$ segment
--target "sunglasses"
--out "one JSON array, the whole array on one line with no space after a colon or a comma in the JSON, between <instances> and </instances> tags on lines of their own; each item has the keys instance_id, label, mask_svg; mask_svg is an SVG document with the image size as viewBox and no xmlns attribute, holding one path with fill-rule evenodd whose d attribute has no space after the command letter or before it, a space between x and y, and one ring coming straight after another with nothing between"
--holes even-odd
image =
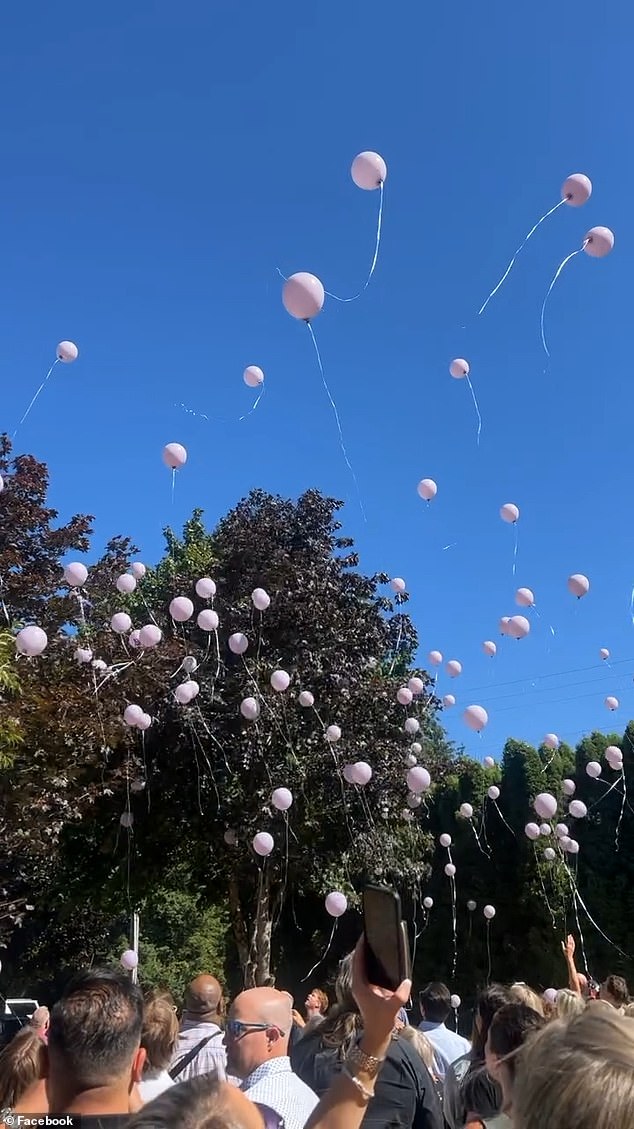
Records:
<instances>
[{"instance_id":1,"label":"sunglasses","mask_svg":"<svg viewBox=\"0 0 634 1129\"><path fill-rule=\"evenodd\" d=\"M265 1129L285 1129L284 1120L281 1115L267 1106L258 1103L254 1103L261 1114L263 1119Z\"/></svg>"},{"instance_id":2,"label":"sunglasses","mask_svg":"<svg viewBox=\"0 0 634 1129\"><path fill-rule=\"evenodd\" d=\"M248 1033L254 1031L261 1031L274 1030L278 1031L281 1036L284 1036L285 1032L275 1025L267 1023L248 1023L232 1019L229 1019L225 1025L225 1033L232 1039L237 1041L243 1037Z\"/></svg>"}]
</instances>

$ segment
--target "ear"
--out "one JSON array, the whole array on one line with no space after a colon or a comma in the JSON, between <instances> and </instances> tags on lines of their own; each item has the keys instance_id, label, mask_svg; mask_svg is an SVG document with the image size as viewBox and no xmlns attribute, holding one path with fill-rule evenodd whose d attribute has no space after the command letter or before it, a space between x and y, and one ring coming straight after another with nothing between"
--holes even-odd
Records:
<instances>
[{"instance_id":1,"label":"ear","mask_svg":"<svg viewBox=\"0 0 634 1129\"><path fill-rule=\"evenodd\" d=\"M131 1078L132 1084L138 1084L142 1079L144 1069L147 1057L147 1053L145 1048L139 1047L135 1055L132 1063Z\"/></svg>"},{"instance_id":2,"label":"ear","mask_svg":"<svg viewBox=\"0 0 634 1129\"><path fill-rule=\"evenodd\" d=\"M267 1030L267 1036L269 1043L273 1044L273 1045L277 1043L281 1037L281 1033L276 1027L272 1027Z\"/></svg>"}]
</instances>

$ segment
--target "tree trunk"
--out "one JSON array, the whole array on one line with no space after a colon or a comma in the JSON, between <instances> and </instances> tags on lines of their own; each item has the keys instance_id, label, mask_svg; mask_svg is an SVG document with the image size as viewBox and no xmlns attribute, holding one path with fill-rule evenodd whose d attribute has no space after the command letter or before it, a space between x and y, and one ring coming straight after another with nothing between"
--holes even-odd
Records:
<instances>
[{"instance_id":1,"label":"tree trunk","mask_svg":"<svg viewBox=\"0 0 634 1129\"><path fill-rule=\"evenodd\" d=\"M238 883L234 878L229 880L228 891L231 921L243 975L245 987L252 986L247 983L247 968L249 964L249 937L241 906Z\"/></svg>"}]
</instances>

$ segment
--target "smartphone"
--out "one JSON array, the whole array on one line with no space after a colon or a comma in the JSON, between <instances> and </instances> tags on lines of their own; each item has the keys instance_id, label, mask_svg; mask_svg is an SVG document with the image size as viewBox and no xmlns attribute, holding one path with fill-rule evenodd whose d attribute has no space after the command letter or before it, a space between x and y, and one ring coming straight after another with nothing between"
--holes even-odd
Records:
<instances>
[{"instance_id":1,"label":"smartphone","mask_svg":"<svg viewBox=\"0 0 634 1129\"><path fill-rule=\"evenodd\" d=\"M403 980L411 978L411 965L406 925L402 919L400 895L393 888L374 886L365 888L363 896L366 972L369 983L395 991Z\"/></svg>"}]
</instances>

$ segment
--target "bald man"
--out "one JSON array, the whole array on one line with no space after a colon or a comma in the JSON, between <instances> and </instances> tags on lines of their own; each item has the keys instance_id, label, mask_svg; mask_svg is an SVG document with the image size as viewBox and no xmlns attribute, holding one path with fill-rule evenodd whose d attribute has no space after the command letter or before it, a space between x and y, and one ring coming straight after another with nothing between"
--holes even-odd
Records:
<instances>
[{"instance_id":1,"label":"bald man","mask_svg":"<svg viewBox=\"0 0 634 1129\"><path fill-rule=\"evenodd\" d=\"M226 1026L227 1070L241 1080L240 1088L253 1102L271 1108L283 1118L285 1129L302 1129L318 1102L316 1094L293 1072L288 1054L289 1038L292 1026L292 998L286 993L263 987L242 992L233 1002Z\"/></svg>"},{"instance_id":2,"label":"bald man","mask_svg":"<svg viewBox=\"0 0 634 1129\"><path fill-rule=\"evenodd\" d=\"M222 1025L222 1008L223 990L217 979L210 975L204 974L195 978L190 984L186 992L179 1038L169 1071L171 1078L178 1083L213 1071L222 1079L226 1079L226 1055Z\"/></svg>"}]
</instances>

